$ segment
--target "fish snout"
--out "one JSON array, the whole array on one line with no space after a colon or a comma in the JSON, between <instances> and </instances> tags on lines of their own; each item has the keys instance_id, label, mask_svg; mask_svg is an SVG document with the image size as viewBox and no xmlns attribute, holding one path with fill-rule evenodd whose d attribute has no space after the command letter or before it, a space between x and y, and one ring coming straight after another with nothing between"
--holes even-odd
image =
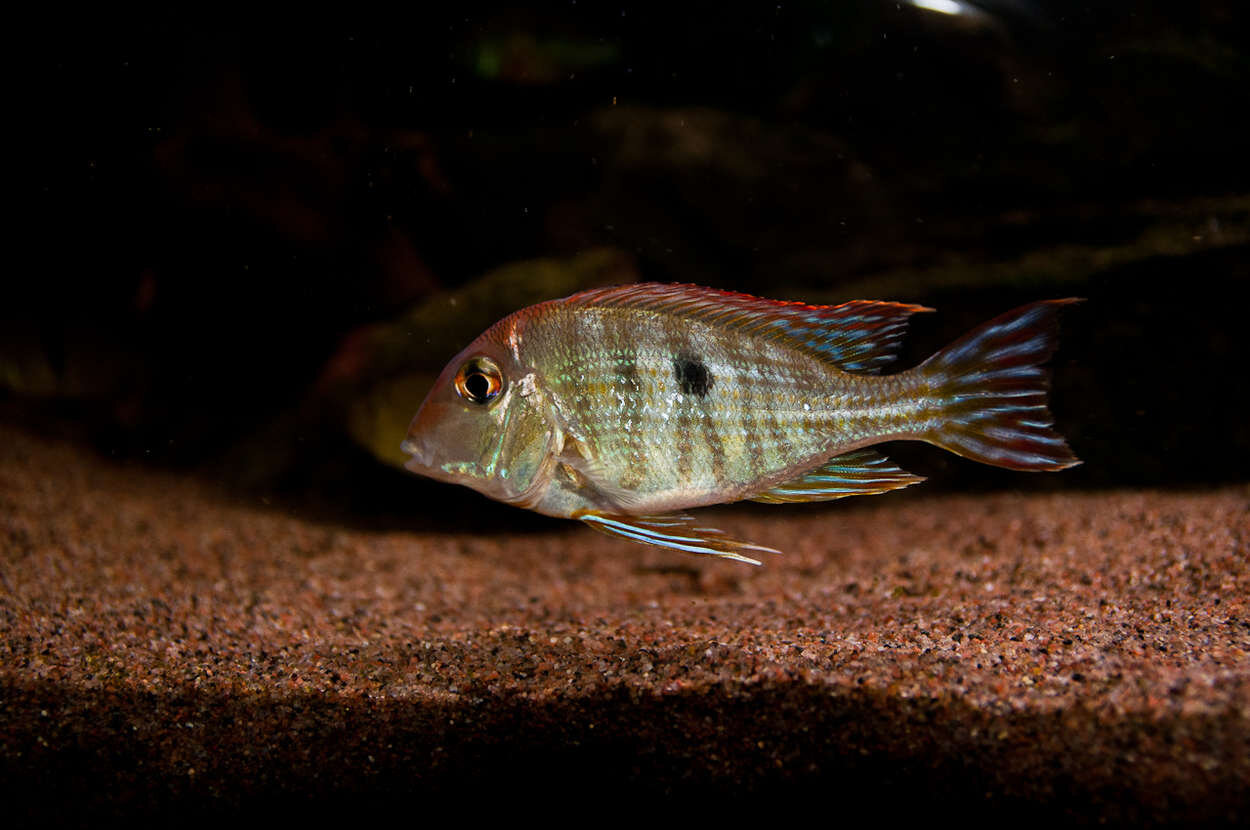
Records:
<instances>
[{"instance_id":1,"label":"fish snout","mask_svg":"<svg viewBox=\"0 0 1250 830\"><path fill-rule=\"evenodd\" d=\"M409 436L400 445L400 449L412 456L404 465L405 469L419 473L428 469L427 454L421 443L416 438Z\"/></svg>"}]
</instances>

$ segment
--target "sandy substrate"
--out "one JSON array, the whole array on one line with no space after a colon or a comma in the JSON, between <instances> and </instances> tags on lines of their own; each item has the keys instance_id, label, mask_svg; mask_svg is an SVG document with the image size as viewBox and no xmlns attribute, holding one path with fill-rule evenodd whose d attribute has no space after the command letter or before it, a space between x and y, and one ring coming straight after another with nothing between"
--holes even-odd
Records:
<instances>
[{"instance_id":1,"label":"sandy substrate","mask_svg":"<svg viewBox=\"0 0 1250 830\"><path fill-rule=\"evenodd\" d=\"M349 529L231 500L202 483L108 463L80 449L0 427L0 778L8 814L35 819L100 817L170 811L345 810L424 804L550 808L588 795L618 810L651 809L663 795L710 805L812 803L838 816L860 813L888 818L948 809L966 817L1232 821L1250 819L1250 489L935 497L909 492L833 505L708 512L725 529L787 551L758 568L636 547L575 526L513 536Z\"/></svg>"}]
</instances>

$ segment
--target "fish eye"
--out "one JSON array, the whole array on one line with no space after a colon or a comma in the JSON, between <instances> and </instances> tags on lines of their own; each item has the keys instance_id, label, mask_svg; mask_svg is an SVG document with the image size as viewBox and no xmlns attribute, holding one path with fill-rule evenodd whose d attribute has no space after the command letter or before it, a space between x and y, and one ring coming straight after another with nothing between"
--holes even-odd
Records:
<instances>
[{"instance_id":1,"label":"fish eye","mask_svg":"<svg viewBox=\"0 0 1250 830\"><path fill-rule=\"evenodd\" d=\"M455 389L462 398L474 404L487 404L497 397L502 389L503 375L497 364L488 357L480 356L466 361L459 370L455 379Z\"/></svg>"}]
</instances>

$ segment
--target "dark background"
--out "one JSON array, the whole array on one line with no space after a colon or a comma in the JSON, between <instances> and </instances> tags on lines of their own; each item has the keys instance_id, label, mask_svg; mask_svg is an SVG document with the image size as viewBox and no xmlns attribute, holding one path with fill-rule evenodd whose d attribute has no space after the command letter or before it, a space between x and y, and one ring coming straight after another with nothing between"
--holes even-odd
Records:
<instances>
[{"instance_id":1,"label":"dark background","mask_svg":"<svg viewBox=\"0 0 1250 830\"><path fill-rule=\"evenodd\" d=\"M73 815L86 825L160 809L182 821L434 815L498 806L548 816L583 799L658 816L680 792L706 814L757 796L772 809L809 801L830 817L1072 820L1074 816L1214 817L1242 807L1241 718L1229 708L1185 715L1186 686L1236 701L1247 618L1237 600L1239 527L1211 541L1229 492L1131 505L1096 490L1205 488L1248 480L1246 283L1250 276L1250 5L1242 1L935 0L848 0L743 4L575 3L520 8L478 3L413 4L407 12L311 19L305 10L274 23L215 7L198 18L8 17L11 251L0 298L0 419L123 464L78 463L60 441L0 447L13 514L0 576L28 580L2 597L12 681L0 690L0 788L15 819ZM1005 542L979 529L1007 526L1002 499L951 499L966 547L929 573L864 521L833 522L874 498L805 507L746 506L773 519L829 511L829 552L756 571L774 588L639 549L636 561L591 548L600 536L395 469L397 438L433 373L488 323L529 303L592 285L636 279L684 281L813 302L887 298L937 307L915 319L900 366L909 366L982 321L1027 301L1075 295L1055 362L1054 414L1084 465L1057 475L1003 472L915 443L886 450L929 482L890 499L1010 489L1075 493L1038 510L1109 507L1081 536L1053 536L1031 511ZM931 698L897 691L888 673L951 677L946 651L910 648L947 630L993 651L1053 619L1077 632L1049 647L1074 682L1071 709L1017 710L1009 690L980 707L957 683ZM794 643L823 643L829 618L905 648L851 663L877 675L812 682L795 647L770 659L786 676L751 686L752 666L711 639L719 632L795 631ZM691 690L648 693L632 668L653 651L645 614L655 595L678 622L664 659ZM165 477L128 474L137 467L169 469L261 508L222 510L195 485L153 498ZM586 669L586 693L546 692L532 666L561 659ZM398 550L342 525L439 530ZM513 532L568 527L569 548L549 553ZM948 612L978 579L1012 582L1017 586ZM1161 690L1169 699L1126 711L1120 689ZM552 628L585 626L588 644L555 645ZM979 683L1010 683L1027 664L1003 665ZM1051 619L1027 587L1043 583L1057 610ZM864 560L849 554L857 538L876 539ZM293 669L307 676L307 692L289 691ZM626 671L598 683L598 665Z\"/></svg>"},{"instance_id":2,"label":"dark background","mask_svg":"<svg viewBox=\"0 0 1250 830\"><path fill-rule=\"evenodd\" d=\"M890 450L936 488L1185 487L1244 480L1250 445L1245 407L1245 282L1250 276L1250 13L1234 1L1143 4L1008 0L950 3L957 15L884 0L719 5L561 3L521 10L493 4L433 4L409 15L276 25L237 21L44 23L13 34L22 51L19 171L17 248L34 254L8 269L0 315L0 415L42 430L73 434L97 451L213 476L232 490L420 521L474 509L503 524L533 521L462 490L417 480L375 459L394 439L360 412L361 400L399 422L411 415L413 390L488 322L533 300L597 282L643 279L692 282L817 303L859 298L922 302L940 310L916 319L903 366L913 363L972 326L1021 302L1066 295L1089 298L1068 315L1056 373L1054 412L1085 466L1058 476L1003 473L915 445Z\"/></svg>"}]
</instances>

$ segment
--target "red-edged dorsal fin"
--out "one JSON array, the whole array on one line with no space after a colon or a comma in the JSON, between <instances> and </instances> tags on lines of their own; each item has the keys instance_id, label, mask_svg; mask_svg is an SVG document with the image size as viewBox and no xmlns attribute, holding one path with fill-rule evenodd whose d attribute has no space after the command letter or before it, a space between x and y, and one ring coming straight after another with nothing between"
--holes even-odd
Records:
<instances>
[{"instance_id":1,"label":"red-edged dorsal fin","mask_svg":"<svg viewBox=\"0 0 1250 830\"><path fill-rule=\"evenodd\" d=\"M826 306L766 299L744 294L686 284L639 283L629 285L589 290L566 298L563 303L588 307L622 307L648 310L735 329L745 334L782 340L848 371L863 373L876 373L896 357L910 315L931 309L918 305L890 302L857 300L833 306Z\"/></svg>"}]
</instances>

